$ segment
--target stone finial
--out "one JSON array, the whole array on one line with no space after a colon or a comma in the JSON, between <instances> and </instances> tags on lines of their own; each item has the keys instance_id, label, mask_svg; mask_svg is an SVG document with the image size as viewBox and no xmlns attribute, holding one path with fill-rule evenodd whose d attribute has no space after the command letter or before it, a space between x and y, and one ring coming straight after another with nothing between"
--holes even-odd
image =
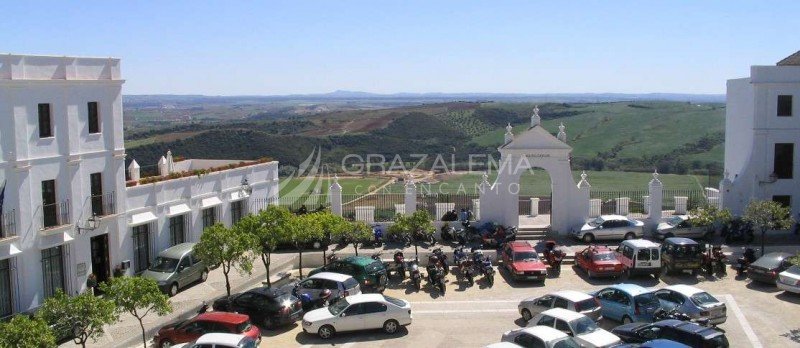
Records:
<instances>
[{"instance_id":1,"label":"stone finial","mask_svg":"<svg viewBox=\"0 0 800 348\"><path fill-rule=\"evenodd\" d=\"M136 181L140 180L140 165L134 160L133 159L131 163L128 167L129 174L130 178L132 181Z\"/></svg>"},{"instance_id":2,"label":"stone finial","mask_svg":"<svg viewBox=\"0 0 800 348\"><path fill-rule=\"evenodd\" d=\"M167 169L168 173L172 173L175 171L174 168L174 161L173 156L171 150L168 149L167 153L166 154L166 159Z\"/></svg>"},{"instance_id":3,"label":"stone finial","mask_svg":"<svg viewBox=\"0 0 800 348\"><path fill-rule=\"evenodd\" d=\"M585 171L582 171L581 176L580 174L581 180L586 180L587 176L588 176Z\"/></svg>"},{"instance_id":4,"label":"stone finial","mask_svg":"<svg viewBox=\"0 0 800 348\"><path fill-rule=\"evenodd\" d=\"M166 176L169 174L167 162L166 158L162 155L159 160L157 165L158 167L160 176Z\"/></svg>"},{"instance_id":5,"label":"stone finial","mask_svg":"<svg viewBox=\"0 0 800 348\"><path fill-rule=\"evenodd\" d=\"M338 175L334 175L333 182L330 187L330 191L341 191L342 188L338 181Z\"/></svg>"},{"instance_id":6,"label":"stone finial","mask_svg":"<svg viewBox=\"0 0 800 348\"><path fill-rule=\"evenodd\" d=\"M486 192L487 188L491 187L490 186L488 172L484 172L482 175L482 179L480 185L479 183L479 188L481 192Z\"/></svg>"},{"instance_id":7,"label":"stone finial","mask_svg":"<svg viewBox=\"0 0 800 348\"><path fill-rule=\"evenodd\" d=\"M534 126L540 125L541 121L541 117L539 116L539 112L538 105L536 105L533 110L533 114L531 117L531 127L536 127Z\"/></svg>"},{"instance_id":8,"label":"stone finial","mask_svg":"<svg viewBox=\"0 0 800 348\"><path fill-rule=\"evenodd\" d=\"M509 122L506 128L506 131L504 141L505 145L506 144L510 143L512 141L514 136L512 131L513 129Z\"/></svg>"},{"instance_id":9,"label":"stone finial","mask_svg":"<svg viewBox=\"0 0 800 348\"><path fill-rule=\"evenodd\" d=\"M659 179L660 174L657 171L657 169L655 169L653 174L652 175L653 179L650 181L650 185L662 185L661 181Z\"/></svg>"},{"instance_id":10,"label":"stone finial","mask_svg":"<svg viewBox=\"0 0 800 348\"><path fill-rule=\"evenodd\" d=\"M557 139L565 143L567 142L567 137L565 131L565 127L562 122L559 126L559 131L557 135Z\"/></svg>"},{"instance_id":11,"label":"stone finial","mask_svg":"<svg viewBox=\"0 0 800 348\"><path fill-rule=\"evenodd\" d=\"M580 188L590 188L591 186L587 180L588 176L585 171L582 171L581 176L580 174L581 179L577 186Z\"/></svg>"}]
</instances>

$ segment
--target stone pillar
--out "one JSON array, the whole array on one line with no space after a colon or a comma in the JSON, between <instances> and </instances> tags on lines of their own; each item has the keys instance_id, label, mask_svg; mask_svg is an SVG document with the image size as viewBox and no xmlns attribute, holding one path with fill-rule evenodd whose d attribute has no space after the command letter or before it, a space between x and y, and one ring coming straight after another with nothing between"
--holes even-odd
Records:
<instances>
[{"instance_id":1,"label":"stone pillar","mask_svg":"<svg viewBox=\"0 0 800 348\"><path fill-rule=\"evenodd\" d=\"M475 221L479 221L480 219L480 199L472 199L473 213L473 218Z\"/></svg>"},{"instance_id":2,"label":"stone pillar","mask_svg":"<svg viewBox=\"0 0 800 348\"><path fill-rule=\"evenodd\" d=\"M616 211L618 215L620 215L627 216L629 212L629 201L630 201L629 197L620 197L616 199Z\"/></svg>"},{"instance_id":3,"label":"stone pillar","mask_svg":"<svg viewBox=\"0 0 800 348\"><path fill-rule=\"evenodd\" d=\"M589 217L593 218L598 217L601 215L601 208L602 204L601 199L590 199L590 208Z\"/></svg>"},{"instance_id":4,"label":"stone pillar","mask_svg":"<svg viewBox=\"0 0 800 348\"><path fill-rule=\"evenodd\" d=\"M130 180L135 181L139 181L140 179L140 167L137 162L134 159L128 167L129 174L130 178Z\"/></svg>"},{"instance_id":5,"label":"stone pillar","mask_svg":"<svg viewBox=\"0 0 800 348\"><path fill-rule=\"evenodd\" d=\"M513 129L509 122L506 128L506 132L504 136L504 144L508 144L509 143L513 140L514 136L512 131Z\"/></svg>"},{"instance_id":6,"label":"stone pillar","mask_svg":"<svg viewBox=\"0 0 800 348\"><path fill-rule=\"evenodd\" d=\"M649 195L645 195L644 197L643 195L644 208L643 206L644 212L645 214L649 214L650 210L650 203L651 205L650 197Z\"/></svg>"},{"instance_id":7,"label":"stone pillar","mask_svg":"<svg viewBox=\"0 0 800 348\"><path fill-rule=\"evenodd\" d=\"M404 199L405 207L405 214L409 215L415 213L417 206L417 189L413 179L410 175L405 182L405 195ZM436 219L436 217L433 218Z\"/></svg>"},{"instance_id":8,"label":"stone pillar","mask_svg":"<svg viewBox=\"0 0 800 348\"><path fill-rule=\"evenodd\" d=\"M157 164L160 176L166 176L169 174L167 162L166 158L163 155L159 160Z\"/></svg>"},{"instance_id":9,"label":"stone pillar","mask_svg":"<svg viewBox=\"0 0 800 348\"><path fill-rule=\"evenodd\" d=\"M331 211L333 215L339 216L343 216L342 197L342 188L338 181L338 176L334 176L334 180L330 187L328 192L329 198L331 205Z\"/></svg>"},{"instance_id":10,"label":"stone pillar","mask_svg":"<svg viewBox=\"0 0 800 348\"><path fill-rule=\"evenodd\" d=\"M645 226L647 230L653 230L657 226L661 219L663 200L663 186L658 178L659 174L656 172L653 173L653 179L649 182L649 186L650 208L648 214L648 218Z\"/></svg>"},{"instance_id":11,"label":"stone pillar","mask_svg":"<svg viewBox=\"0 0 800 348\"><path fill-rule=\"evenodd\" d=\"M688 197L684 196L674 196L675 204L675 214L686 214L687 212L688 201Z\"/></svg>"},{"instance_id":12,"label":"stone pillar","mask_svg":"<svg viewBox=\"0 0 800 348\"><path fill-rule=\"evenodd\" d=\"M720 181L719 186L719 208L722 209L730 205L726 203L727 196L733 184L729 177L729 173L726 171L724 174L724 178Z\"/></svg>"},{"instance_id":13,"label":"stone pillar","mask_svg":"<svg viewBox=\"0 0 800 348\"><path fill-rule=\"evenodd\" d=\"M720 192L719 190L714 188L706 187L705 189L707 201L707 204L719 208L721 208L720 203Z\"/></svg>"},{"instance_id":14,"label":"stone pillar","mask_svg":"<svg viewBox=\"0 0 800 348\"><path fill-rule=\"evenodd\" d=\"M167 172L169 173L171 173L175 172L174 167L174 163L173 156L170 149L169 151L168 149L166 156Z\"/></svg>"},{"instance_id":15,"label":"stone pillar","mask_svg":"<svg viewBox=\"0 0 800 348\"><path fill-rule=\"evenodd\" d=\"M531 208L530 214L533 218L539 215L539 204L540 200L541 199L533 197L535 198L530 198L531 206L530 210Z\"/></svg>"},{"instance_id":16,"label":"stone pillar","mask_svg":"<svg viewBox=\"0 0 800 348\"><path fill-rule=\"evenodd\" d=\"M589 216L594 217L600 215L600 200L590 200L590 194L591 186L587 179L588 175L583 171L581 175L581 181L577 185L582 201L585 201L587 205L582 211L586 214L584 220ZM595 201L596 201L597 209L597 213L595 216L594 214Z\"/></svg>"}]
</instances>

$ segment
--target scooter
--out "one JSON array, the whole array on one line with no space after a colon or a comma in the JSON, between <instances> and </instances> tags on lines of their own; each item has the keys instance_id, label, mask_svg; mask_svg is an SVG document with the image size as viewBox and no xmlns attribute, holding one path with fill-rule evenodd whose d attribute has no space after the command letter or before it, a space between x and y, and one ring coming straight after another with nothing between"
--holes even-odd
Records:
<instances>
[{"instance_id":1,"label":"scooter","mask_svg":"<svg viewBox=\"0 0 800 348\"><path fill-rule=\"evenodd\" d=\"M456 240L457 236L456 235L456 228L449 224L444 224L441 228L440 230L441 234L441 238L443 242L450 242Z\"/></svg>"},{"instance_id":2,"label":"scooter","mask_svg":"<svg viewBox=\"0 0 800 348\"><path fill-rule=\"evenodd\" d=\"M561 265L564 258L564 252L556 248L556 242L552 240L545 241L544 257L550 267L550 268L555 276L559 276L561 271Z\"/></svg>"},{"instance_id":3,"label":"scooter","mask_svg":"<svg viewBox=\"0 0 800 348\"><path fill-rule=\"evenodd\" d=\"M705 271L707 276L712 276L715 274L723 276L727 274L726 266L725 263L726 257L722 251L721 246L706 246L706 251L703 258L703 268Z\"/></svg>"},{"instance_id":4,"label":"scooter","mask_svg":"<svg viewBox=\"0 0 800 348\"><path fill-rule=\"evenodd\" d=\"M330 290L326 289L322 291L317 299L312 299L310 295L306 293L300 295L300 298L303 310L305 312L320 308L327 307L332 293Z\"/></svg>"},{"instance_id":5,"label":"scooter","mask_svg":"<svg viewBox=\"0 0 800 348\"><path fill-rule=\"evenodd\" d=\"M435 248L432 252L433 256L436 256L439 264L442 268L443 268L445 276L449 274L449 265L447 261L447 257L445 253L440 249L442 248Z\"/></svg>"},{"instance_id":6,"label":"scooter","mask_svg":"<svg viewBox=\"0 0 800 348\"><path fill-rule=\"evenodd\" d=\"M756 258L756 250L748 247L749 248L744 248L743 256L737 259L736 269L737 273L737 277L742 277L747 269L751 263L755 262Z\"/></svg>"},{"instance_id":7,"label":"scooter","mask_svg":"<svg viewBox=\"0 0 800 348\"><path fill-rule=\"evenodd\" d=\"M421 289L421 274L419 269L418 260L414 259L416 260L409 262L409 267L408 265L411 280L413 285L417 292Z\"/></svg>"},{"instance_id":8,"label":"scooter","mask_svg":"<svg viewBox=\"0 0 800 348\"><path fill-rule=\"evenodd\" d=\"M446 288L443 271L441 267L437 265L428 265L428 280L429 284L440 291L443 296L445 296Z\"/></svg>"},{"instance_id":9,"label":"scooter","mask_svg":"<svg viewBox=\"0 0 800 348\"><path fill-rule=\"evenodd\" d=\"M373 232L373 238L372 245L379 247L383 245L383 232L380 226L376 224L372 226Z\"/></svg>"}]
</instances>

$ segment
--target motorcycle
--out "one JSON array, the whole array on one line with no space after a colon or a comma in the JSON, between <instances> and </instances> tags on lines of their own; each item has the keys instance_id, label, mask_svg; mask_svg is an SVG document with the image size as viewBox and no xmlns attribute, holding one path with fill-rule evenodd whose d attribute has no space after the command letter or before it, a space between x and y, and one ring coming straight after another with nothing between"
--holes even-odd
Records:
<instances>
[{"instance_id":1,"label":"motorcycle","mask_svg":"<svg viewBox=\"0 0 800 348\"><path fill-rule=\"evenodd\" d=\"M332 294L330 290L326 289L322 291L317 299L312 299L310 294L304 293L299 296L304 313L319 308L327 307Z\"/></svg>"},{"instance_id":2,"label":"motorcycle","mask_svg":"<svg viewBox=\"0 0 800 348\"><path fill-rule=\"evenodd\" d=\"M711 246L709 249L707 245L706 250L703 259L703 267L708 277L712 276L716 274L723 276L727 274L726 266L725 263L726 257L722 251L721 246Z\"/></svg>"},{"instance_id":3,"label":"motorcycle","mask_svg":"<svg viewBox=\"0 0 800 348\"><path fill-rule=\"evenodd\" d=\"M561 271L561 265L565 255L564 252L556 248L556 242L552 240L545 241L544 257L550 268L553 272L555 276L559 276Z\"/></svg>"},{"instance_id":4,"label":"motorcycle","mask_svg":"<svg viewBox=\"0 0 800 348\"><path fill-rule=\"evenodd\" d=\"M371 244L374 246L379 247L383 245L383 232L380 226L376 224L372 226L373 232L373 240Z\"/></svg>"},{"instance_id":5,"label":"motorcycle","mask_svg":"<svg viewBox=\"0 0 800 348\"><path fill-rule=\"evenodd\" d=\"M737 259L736 269L737 273L737 277L742 277L747 269L751 263L755 262L757 258L756 255L756 250L748 247L744 249L743 255Z\"/></svg>"},{"instance_id":6,"label":"motorcycle","mask_svg":"<svg viewBox=\"0 0 800 348\"><path fill-rule=\"evenodd\" d=\"M454 240L456 240L457 236L456 235L456 229L448 223L446 223L440 228L441 234L441 238L443 242L450 242Z\"/></svg>"},{"instance_id":7,"label":"motorcycle","mask_svg":"<svg viewBox=\"0 0 800 348\"><path fill-rule=\"evenodd\" d=\"M482 235L481 240L483 246L489 248L499 248L503 245L507 243L516 239L516 227L511 227L497 226L496 228L487 232Z\"/></svg>"},{"instance_id":8,"label":"motorcycle","mask_svg":"<svg viewBox=\"0 0 800 348\"><path fill-rule=\"evenodd\" d=\"M421 274L419 269L418 260L414 259L416 260L409 262L409 272L412 283L418 293L421 287Z\"/></svg>"},{"instance_id":9,"label":"motorcycle","mask_svg":"<svg viewBox=\"0 0 800 348\"><path fill-rule=\"evenodd\" d=\"M483 259L480 265L481 271L489 286L493 286L494 280L495 271L493 267L492 266L491 259L487 258L483 258Z\"/></svg>"},{"instance_id":10,"label":"motorcycle","mask_svg":"<svg viewBox=\"0 0 800 348\"><path fill-rule=\"evenodd\" d=\"M437 265L428 265L428 281L431 286L438 289L444 297L446 290L446 288L443 271L441 267Z\"/></svg>"},{"instance_id":11,"label":"motorcycle","mask_svg":"<svg viewBox=\"0 0 800 348\"><path fill-rule=\"evenodd\" d=\"M449 274L449 265L447 261L447 257L445 253L443 252L441 248L435 248L432 252L433 256L436 256L439 264L442 268L443 268L445 276Z\"/></svg>"},{"instance_id":12,"label":"motorcycle","mask_svg":"<svg viewBox=\"0 0 800 348\"><path fill-rule=\"evenodd\" d=\"M411 240L416 243L426 243L432 246L436 244L436 242L435 238L432 233L425 233L421 231L417 231L412 234L412 236Z\"/></svg>"},{"instance_id":13,"label":"motorcycle","mask_svg":"<svg viewBox=\"0 0 800 348\"><path fill-rule=\"evenodd\" d=\"M411 240L409 235L405 234L404 234L393 233L389 235L389 241L393 243L402 245L403 246L407 246L411 244Z\"/></svg>"},{"instance_id":14,"label":"motorcycle","mask_svg":"<svg viewBox=\"0 0 800 348\"><path fill-rule=\"evenodd\" d=\"M695 323L702 326L708 327L712 327L716 328L716 325L710 325L709 319L705 318L693 318L687 314L680 312L677 308L673 308L668 310L662 308L658 308L653 314L653 318L654 322L664 320L671 319Z\"/></svg>"}]
</instances>

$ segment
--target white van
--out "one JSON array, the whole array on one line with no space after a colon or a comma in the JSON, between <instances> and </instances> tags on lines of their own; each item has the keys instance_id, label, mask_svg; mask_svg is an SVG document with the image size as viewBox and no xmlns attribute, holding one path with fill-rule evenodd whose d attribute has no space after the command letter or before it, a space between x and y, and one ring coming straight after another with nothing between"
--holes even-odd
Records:
<instances>
[{"instance_id":1,"label":"white van","mask_svg":"<svg viewBox=\"0 0 800 348\"><path fill-rule=\"evenodd\" d=\"M622 263L625 270L625 275L630 276L636 274L650 274L657 278L660 273L661 264L660 245L651 241L642 239L624 240L617 249L617 258Z\"/></svg>"}]
</instances>

